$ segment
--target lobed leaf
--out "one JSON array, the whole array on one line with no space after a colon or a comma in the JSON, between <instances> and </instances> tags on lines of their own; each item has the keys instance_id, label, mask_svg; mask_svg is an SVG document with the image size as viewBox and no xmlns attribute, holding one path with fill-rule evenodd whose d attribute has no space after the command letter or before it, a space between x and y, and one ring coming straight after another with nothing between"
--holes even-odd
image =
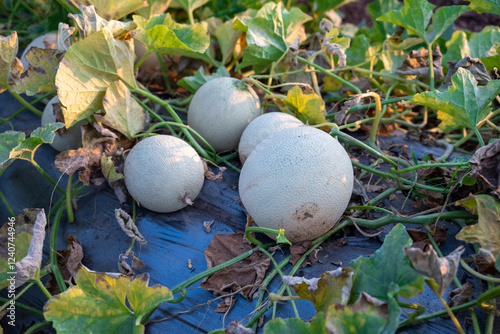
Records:
<instances>
[{"instance_id":1,"label":"lobed leaf","mask_svg":"<svg viewBox=\"0 0 500 334\"><path fill-rule=\"evenodd\" d=\"M159 285L148 288L149 276L145 274L139 276L132 280L123 276L112 277L104 273L91 272L82 266L75 275L75 281L77 285L71 287L66 291L53 297L45 304L44 313L46 320L51 321L58 333L74 334L95 332L104 333L144 333L144 326L140 323L146 315L155 309L162 303L172 299L172 294L168 288Z\"/></svg>"},{"instance_id":2,"label":"lobed leaf","mask_svg":"<svg viewBox=\"0 0 500 334\"><path fill-rule=\"evenodd\" d=\"M454 22L458 17L469 10L469 6L444 6L437 9L432 16L432 24L428 27L425 35L428 41L433 44Z\"/></svg>"},{"instance_id":3,"label":"lobed leaf","mask_svg":"<svg viewBox=\"0 0 500 334\"><path fill-rule=\"evenodd\" d=\"M452 78L452 84L445 92L433 91L414 95L410 102L439 110L438 117L443 122L438 126L445 131L466 127L470 129L476 129L478 123L484 119L489 113L491 109L491 102L500 92L500 81L496 80L491 80L485 87L479 87L473 74L469 71L462 68L458 68L457 72Z\"/></svg>"},{"instance_id":4,"label":"lobed leaf","mask_svg":"<svg viewBox=\"0 0 500 334\"><path fill-rule=\"evenodd\" d=\"M500 15L500 0L468 0L466 1L470 2L469 7L473 10L479 13L489 13L493 14Z\"/></svg>"},{"instance_id":5,"label":"lobed leaf","mask_svg":"<svg viewBox=\"0 0 500 334\"><path fill-rule=\"evenodd\" d=\"M288 108L292 110L301 121L305 124L307 123L311 125L326 123L325 112L325 103L322 98L313 92L304 93L299 86L295 86L287 92L287 97L283 101Z\"/></svg>"},{"instance_id":6,"label":"lobed leaf","mask_svg":"<svg viewBox=\"0 0 500 334\"><path fill-rule=\"evenodd\" d=\"M10 88L9 83L9 74L12 64L15 60L18 49L18 43L17 32L13 31L9 37L5 37L0 35L0 93Z\"/></svg>"},{"instance_id":7,"label":"lobed leaf","mask_svg":"<svg viewBox=\"0 0 500 334\"><path fill-rule=\"evenodd\" d=\"M488 57L496 54L490 52L500 41L500 27L486 26L481 32L472 34L470 38L468 43L470 51L470 56L474 58Z\"/></svg>"},{"instance_id":8,"label":"lobed leaf","mask_svg":"<svg viewBox=\"0 0 500 334\"><path fill-rule=\"evenodd\" d=\"M304 321L300 319L294 318L290 318L286 319L278 318L268 321L264 327L264 334L285 334L283 333L292 334L329 334L325 326L325 314L319 311L310 323Z\"/></svg>"},{"instance_id":9,"label":"lobed leaf","mask_svg":"<svg viewBox=\"0 0 500 334\"><path fill-rule=\"evenodd\" d=\"M140 9L148 6L148 2L144 0L129 0L125 1L115 0L70 0L75 7L88 6L94 6L99 13L106 19L110 19L117 20L122 18Z\"/></svg>"},{"instance_id":10,"label":"lobed leaf","mask_svg":"<svg viewBox=\"0 0 500 334\"><path fill-rule=\"evenodd\" d=\"M183 78L177 82L178 85L185 88L192 93L194 93L204 84L214 79L222 77L228 77L231 75L224 66L220 66L216 72L210 75L205 74L204 69L200 68L195 74L194 76L186 77Z\"/></svg>"},{"instance_id":11,"label":"lobed leaf","mask_svg":"<svg viewBox=\"0 0 500 334\"><path fill-rule=\"evenodd\" d=\"M103 108L102 100L107 90L115 81L120 80L130 88L137 88L134 75L133 54L127 43L113 38L112 32L107 28L103 28L102 30L94 33L86 38L71 45L61 63L56 75L56 85L58 89L58 94L67 128L88 117ZM99 50L98 54L94 50Z\"/></svg>"}]
</instances>

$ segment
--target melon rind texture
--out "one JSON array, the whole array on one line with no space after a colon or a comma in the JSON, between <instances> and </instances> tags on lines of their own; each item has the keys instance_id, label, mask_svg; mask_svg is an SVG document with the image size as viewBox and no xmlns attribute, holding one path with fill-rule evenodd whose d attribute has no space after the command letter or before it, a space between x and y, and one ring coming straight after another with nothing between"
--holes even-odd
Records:
<instances>
[{"instance_id":1,"label":"melon rind texture","mask_svg":"<svg viewBox=\"0 0 500 334\"><path fill-rule=\"evenodd\" d=\"M204 84L194 95L188 110L188 125L196 131L218 152L229 151L237 148L242 134L245 129L251 121L260 115L260 102L258 97L254 90L248 86L241 88L236 85L240 82L237 78L224 77L212 80Z\"/></svg>"},{"instance_id":2,"label":"melon rind texture","mask_svg":"<svg viewBox=\"0 0 500 334\"><path fill-rule=\"evenodd\" d=\"M351 197L354 176L350 158L338 141L323 131L306 126L301 126L282 130L261 142L249 156L242 168L239 181L239 192L242 203L257 225L261 227L285 230L285 237L293 243L317 238L333 227L343 214Z\"/></svg>"},{"instance_id":3,"label":"melon rind texture","mask_svg":"<svg viewBox=\"0 0 500 334\"><path fill-rule=\"evenodd\" d=\"M204 168L202 160L194 149L182 140L169 135L157 135L143 140L134 146L126 158L124 168L125 184L131 196L142 206L152 211L163 213L173 212L184 208L187 204L185 197L192 201L197 197L202 188L204 180Z\"/></svg>"},{"instance_id":4,"label":"melon rind texture","mask_svg":"<svg viewBox=\"0 0 500 334\"><path fill-rule=\"evenodd\" d=\"M82 132L81 127L84 121L80 121L66 130L62 136L57 133L56 132L53 141L50 145L55 149L61 152L64 151L77 149L82 146ZM43 112L41 119L41 125L43 126L47 124L56 122L56 118L53 112L53 104L59 102L58 96L56 95L48 102Z\"/></svg>"},{"instance_id":5,"label":"melon rind texture","mask_svg":"<svg viewBox=\"0 0 500 334\"><path fill-rule=\"evenodd\" d=\"M292 115L281 112L271 112L259 116L248 125L241 136L238 148L240 162L244 164L249 155L260 142L275 133L287 128L305 125L298 119Z\"/></svg>"}]
</instances>

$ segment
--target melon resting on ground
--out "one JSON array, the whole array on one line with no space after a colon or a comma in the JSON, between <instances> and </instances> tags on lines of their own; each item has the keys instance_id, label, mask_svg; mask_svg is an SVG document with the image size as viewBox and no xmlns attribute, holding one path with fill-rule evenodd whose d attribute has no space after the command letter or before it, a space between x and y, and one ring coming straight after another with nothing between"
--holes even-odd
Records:
<instances>
[{"instance_id":1,"label":"melon resting on ground","mask_svg":"<svg viewBox=\"0 0 500 334\"><path fill-rule=\"evenodd\" d=\"M333 227L343 214L349 202L352 192L354 176L350 159L347 153L337 140L321 130L305 126L285 129L269 137L260 143L249 156L242 168L239 181L239 192L243 205L258 226L268 228L285 230L285 237L293 243L317 238Z\"/></svg>"},{"instance_id":2,"label":"melon resting on ground","mask_svg":"<svg viewBox=\"0 0 500 334\"><path fill-rule=\"evenodd\" d=\"M126 158L124 168L125 184L131 196L142 206L152 211L163 213L173 212L182 209L197 197L202 188L204 180L204 164L195 150L181 139L168 135L157 135L145 139L134 146Z\"/></svg>"},{"instance_id":3,"label":"melon resting on ground","mask_svg":"<svg viewBox=\"0 0 500 334\"><path fill-rule=\"evenodd\" d=\"M238 79L227 77L222 77L210 81L206 83L194 94L188 110L188 125L196 131L218 152L233 150L237 148L242 134L245 129L251 121L260 115L260 101L257 95L253 89L245 85L240 87L241 83Z\"/></svg>"}]
</instances>

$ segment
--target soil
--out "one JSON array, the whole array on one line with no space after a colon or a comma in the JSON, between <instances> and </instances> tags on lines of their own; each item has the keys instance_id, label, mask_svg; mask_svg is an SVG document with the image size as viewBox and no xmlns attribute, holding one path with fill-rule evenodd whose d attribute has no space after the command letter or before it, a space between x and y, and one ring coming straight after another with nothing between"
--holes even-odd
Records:
<instances>
[{"instance_id":1,"label":"soil","mask_svg":"<svg viewBox=\"0 0 500 334\"><path fill-rule=\"evenodd\" d=\"M496 26L500 26L500 16L498 15L484 13L480 14L472 11L464 14L456 20L455 25L456 29L465 29L474 32L479 32L486 26L491 25ZM367 4L374 0L359 0L359 1L346 4L338 9L345 15L343 22L351 23L358 25L363 23L369 26L372 26L372 21L366 7ZM470 2L458 0L429 0L429 2L437 6L437 7L453 5L468 5Z\"/></svg>"}]
</instances>

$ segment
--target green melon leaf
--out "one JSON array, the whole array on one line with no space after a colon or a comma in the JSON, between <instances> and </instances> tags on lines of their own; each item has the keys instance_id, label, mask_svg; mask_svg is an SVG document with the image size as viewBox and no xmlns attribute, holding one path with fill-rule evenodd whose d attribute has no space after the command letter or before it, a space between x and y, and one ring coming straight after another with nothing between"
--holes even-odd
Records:
<instances>
[{"instance_id":1,"label":"green melon leaf","mask_svg":"<svg viewBox=\"0 0 500 334\"><path fill-rule=\"evenodd\" d=\"M235 47L239 39L242 34L242 32L234 29L234 19L232 19L227 21L222 24L216 29L215 34L221 50L222 56L223 54L222 64L226 64L230 60L232 55L237 56L235 51Z\"/></svg>"},{"instance_id":2,"label":"green melon leaf","mask_svg":"<svg viewBox=\"0 0 500 334\"><path fill-rule=\"evenodd\" d=\"M9 73L11 69L12 64L15 60L18 49L18 43L17 32L13 31L10 36L6 37L0 35L0 93L10 88L8 80L9 78Z\"/></svg>"},{"instance_id":3,"label":"green melon leaf","mask_svg":"<svg viewBox=\"0 0 500 334\"><path fill-rule=\"evenodd\" d=\"M20 286L33 276L36 271L40 266L43 250L43 243L45 236L46 217L43 209L24 209L24 214L16 217L11 221L6 222L0 230L0 290L6 287L11 283L5 279L16 278L12 282L16 287ZM14 254L9 254L11 248L15 248ZM14 257L14 262L9 261Z\"/></svg>"},{"instance_id":4,"label":"green melon leaf","mask_svg":"<svg viewBox=\"0 0 500 334\"><path fill-rule=\"evenodd\" d=\"M106 20L118 20L140 9L148 6L148 2L144 0L129 0L125 1L117 0L71 0L77 7L84 5L93 5L98 13Z\"/></svg>"},{"instance_id":5,"label":"green melon leaf","mask_svg":"<svg viewBox=\"0 0 500 334\"><path fill-rule=\"evenodd\" d=\"M498 68L500 63L500 54L498 54L493 56L487 57L482 57L480 58L482 62L485 66L488 71L492 71L495 69L493 68Z\"/></svg>"},{"instance_id":6,"label":"green melon leaf","mask_svg":"<svg viewBox=\"0 0 500 334\"><path fill-rule=\"evenodd\" d=\"M336 43L340 45L343 51L345 51L350 46L350 42L351 42L350 38L344 37L339 37L339 33L340 33L338 28L332 28L325 36L325 38L331 38L333 39L328 42L331 43Z\"/></svg>"},{"instance_id":7,"label":"green melon leaf","mask_svg":"<svg viewBox=\"0 0 500 334\"><path fill-rule=\"evenodd\" d=\"M472 34L470 38L468 43L470 51L470 56L474 58L488 57L496 54L496 52L492 54L491 52L494 47L498 47L500 43L500 27L486 26L481 32Z\"/></svg>"},{"instance_id":8,"label":"green melon leaf","mask_svg":"<svg viewBox=\"0 0 500 334\"><path fill-rule=\"evenodd\" d=\"M396 0L381 0L370 2L367 6L368 13L370 14L373 24L372 28L369 30L371 38L374 43L383 43L386 39L386 35L393 35L396 29L396 25L386 22L378 21L377 18L390 11L395 10L399 10L403 4Z\"/></svg>"},{"instance_id":9,"label":"green melon leaf","mask_svg":"<svg viewBox=\"0 0 500 334\"><path fill-rule=\"evenodd\" d=\"M128 43L121 40L114 39L112 32L107 28L103 29L72 45L68 50L60 65L56 75L56 84L65 121L68 128L103 108L102 100L109 86L119 79L132 89L137 87L134 75L133 54ZM99 50L98 54L94 50Z\"/></svg>"},{"instance_id":10,"label":"green melon leaf","mask_svg":"<svg viewBox=\"0 0 500 334\"><path fill-rule=\"evenodd\" d=\"M7 167L8 163L11 163L10 158L11 159L10 155L12 151L15 147L19 145L19 143L23 141L26 137L24 132L12 131L7 131L0 134L0 171Z\"/></svg>"},{"instance_id":11,"label":"green melon leaf","mask_svg":"<svg viewBox=\"0 0 500 334\"><path fill-rule=\"evenodd\" d=\"M329 10L335 9L348 3L358 1L356 0L316 0L316 5L320 12L324 13Z\"/></svg>"},{"instance_id":12,"label":"green melon leaf","mask_svg":"<svg viewBox=\"0 0 500 334\"><path fill-rule=\"evenodd\" d=\"M195 93L202 85L214 79L222 77L230 77L230 74L225 67L221 66L217 70L216 72L210 75L205 74L204 68L201 68L196 72L194 76L186 77L183 78L177 82L178 85L185 88L191 92L191 93Z\"/></svg>"},{"instance_id":13,"label":"green melon leaf","mask_svg":"<svg viewBox=\"0 0 500 334\"><path fill-rule=\"evenodd\" d=\"M491 109L491 102L500 92L500 80L493 80L483 87L479 87L476 80L471 72L460 67L452 78L452 84L447 90L442 92L438 91L428 92L414 95L410 102L439 110L438 116L442 121L439 127L445 131L465 127L474 130L477 128L477 124L485 118L489 113Z\"/></svg>"},{"instance_id":14,"label":"green melon leaf","mask_svg":"<svg viewBox=\"0 0 500 334\"><path fill-rule=\"evenodd\" d=\"M352 286L351 278L353 269L349 268L339 268L337 270L321 274L319 278L305 279L302 277L295 277L285 276L285 283L291 286L297 295L303 299L311 301L314 305L316 312L326 312L330 305L335 304L346 304L349 298L349 294Z\"/></svg>"},{"instance_id":15,"label":"green melon leaf","mask_svg":"<svg viewBox=\"0 0 500 334\"><path fill-rule=\"evenodd\" d=\"M106 113L103 116L95 117L106 125L120 132L129 138L130 138L143 130L149 121L148 115L142 107L132 96L130 91L127 86L120 81L116 81L108 87L103 98L103 107Z\"/></svg>"},{"instance_id":16,"label":"green melon leaf","mask_svg":"<svg viewBox=\"0 0 500 334\"><path fill-rule=\"evenodd\" d=\"M448 62L453 61L458 62L466 56L470 54L469 45L467 39L467 34L463 31L455 31L452 36L450 40L445 43L447 50L443 57L442 62L443 66L448 67Z\"/></svg>"},{"instance_id":17,"label":"green melon leaf","mask_svg":"<svg viewBox=\"0 0 500 334\"><path fill-rule=\"evenodd\" d=\"M243 55L243 61L238 65L237 70L252 65L255 72L259 73L266 69L270 64L280 59L287 51L287 47L293 43L298 36L298 28L305 22L309 21L312 18L297 8L293 8L289 11L282 7L281 3L276 4L272 3L266 3L257 13L255 17L242 20L236 19L233 24L234 29L246 32L246 38L248 46L245 49Z\"/></svg>"},{"instance_id":18,"label":"green melon leaf","mask_svg":"<svg viewBox=\"0 0 500 334\"><path fill-rule=\"evenodd\" d=\"M66 52L55 49L44 49L33 47L28 50L25 56L25 58L29 66L22 74L19 79L12 84L12 90L19 94L21 93L25 93L30 96L34 95L38 93L56 92L55 80L57 68L65 53Z\"/></svg>"},{"instance_id":19,"label":"green melon leaf","mask_svg":"<svg viewBox=\"0 0 500 334\"><path fill-rule=\"evenodd\" d=\"M114 37L122 36L125 35L135 28L135 22L122 22L113 20L107 21L98 14L94 6L80 6L79 9L82 14L69 14L68 16L74 20L78 28L81 38L84 39L88 37L94 33L106 28L111 32ZM103 13L101 10L100 13ZM111 12L104 12L109 13Z\"/></svg>"},{"instance_id":20,"label":"green melon leaf","mask_svg":"<svg viewBox=\"0 0 500 334\"><path fill-rule=\"evenodd\" d=\"M53 322L53 326L59 334L73 334L94 332L99 333L144 333L144 326L140 323L148 313L154 310L162 303L172 299L172 292L167 288L159 285L148 287L149 275L145 274L138 276L132 280L124 276L112 277L104 273L91 272L82 266L77 272L75 276L76 285L71 287L66 291L53 297L45 304L44 313L46 320Z\"/></svg>"},{"instance_id":21,"label":"green melon leaf","mask_svg":"<svg viewBox=\"0 0 500 334\"><path fill-rule=\"evenodd\" d=\"M402 224L397 224L385 238L383 245L368 259L360 257L350 262L350 267L354 269L353 286L351 292L350 303L358 299L362 292L366 292L373 297L384 301L388 301L390 293L398 294L406 298L410 298L417 295L423 291L424 287L424 276L417 272L412 266L403 249L412 245L412 241Z\"/></svg>"},{"instance_id":22,"label":"green melon leaf","mask_svg":"<svg viewBox=\"0 0 500 334\"><path fill-rule=\"evenodd\" d=\"M468 0L466 1L470 2L469 7L473 10L479 13L489 13L493 14L500 15L500 0Z\"/></svg>"},{"instance_id":23,"label":"green melon leaf","mask_svg":"<svg viewBox=\"0 0 500 334\"><path fill-rule=\"evenodd\" d=\"M264 327L264 334L329 334L325 326L325 314L322 312L318 312L311 322L309 323L297 318L288 318L286 319L278 318L268 321Z\"/></svg>"},{"instance_id":24,"label":"green melon leaf","mask_svg":"<svg viewBox=\"0 0 500 334\"><path fill-rule=\"evenodd\" d=\"M451 26L458 17L469 10L469 6L444 6L437 9L432 16L433 23L427 28L426 35L427 40L432 44Z\"/></svg>"},{"instance_id":25,"label":"green melon leaf","mask_svg":"<svg viewBox=\"0 0 500 334\"><path fill-rule=\"evenodd\" d=\"M299 86L295 86L288 91L287 96L283 101L288 108L305 124L314 125L324 123L326 122L325 113L325 103L323 99L314 92L303 92Z\"/></svg>"},{"instance_id":26,"label":"green melon leaf","mask_svg":"<svg viewBox=\"0 0 500 334\"><path fill-rule=\"evenodd\" d=\"M143 17L147 19L148 19L155 15L163 14L169 7L171 3L171 0L147 0L148 6L148 7L141 8L137 10L137 13Z\"/></svg>"},{"instance_id":27,"label":"green melon leaf","mask_svg":"<svg viewBox=\"0 0 500 334\"><path fill-rule=\"evenodd\" d=\"M474 225L466 226L456 235L456 239L471 243L478 242L481 246L483 248L488 250L496 257L500 255L500 204L494 197L487 195L476 195L474 197L477 204L478 223Z\"/></svg>"},{"instance_id":28,"label":"green melon leaf","mask_svg":"<svg viewBox=\"0 0 500 334\"><path fill-rule=\"evenodd\" d=\"M193 11L209 2L211 0L173 0L171 3L171 7L178 8L183 8L187 13L191 12L192 13Z\"/></svg>"},{"instance_id":29,"label":"green melon leaf","mask_svg":"<svg viewBox=\"0 0 500 334\"><path fill-rule=\"evenodd\" d=\"M148 20L140 16L134 15L133 17L137 27L134 33L134 38L142 42L149 53L158 52L161 54L178 54L182 51L189 51L194 54L198 53L201 54L205 52L209 46L210 42L209 35L202 25L197 23L193 26L175 23L169 13L165 14L154 16Z\"/></svg>"}]
</instances>

